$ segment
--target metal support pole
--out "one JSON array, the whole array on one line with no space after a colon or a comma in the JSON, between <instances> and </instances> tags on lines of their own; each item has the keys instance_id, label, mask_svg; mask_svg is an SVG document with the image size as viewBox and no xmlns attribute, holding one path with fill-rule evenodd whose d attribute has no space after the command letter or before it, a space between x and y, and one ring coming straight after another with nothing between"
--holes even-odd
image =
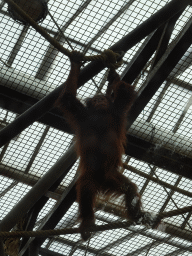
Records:
<instances>
[{"instance_id":1,"label":"metal support pole","mask_svg":"<svg viewBox=\"0 0 192 256\"><path fill-rule=\"evenodd\" d=\"M125 51L125 52L139 42L148 35L161 25L170 19L176 14L180 11L186 8L186 6L190 4L192 2L189 0L182 0L184 1L176 0L172 0L171 2L166 5L149 18L127 35L125 36L114 45L109 49L111 49L115 51Z\"/></svg>"},{"instance_id":2,"label":"metal support pole","mask_svg":"<svg viewBox=\"0 0 192 256\"><path fill-rule=\"evenodd\" d=\"M122 79L130 84L134 83L133 82L141 72L147 63L148 61L154 53L156 50L156 54L155 61L153 64L153 67L157 63L164 53L167 48L168 44L170 38L175 24L181 14L182 14L183 10L182 10L171 18L168 22L162 25L150 36L146 39L146 43L144 43L134 56L129 64L128 64L121 77Z\"/></svg>"},{"instance_id":3,"label":"metal support pole","mask_svg":"<svg viewBox=\"0 0 192 256\"><path fill-rule=\"evenodd\" d=\"M38 256L39 254L39 246L40 248L38 241L36 241L38 240L34 241L30 244L29 249L29 256Z\"/></svg>"},{"instance_id":4,"label":"metal support pole","mask_svg":"<svg viewBox=\"0 0 192 256\"><path fill-rule=\"evenodd\" d=\"M63 193L60 199L51 211L41 223L38 229L41 230L53 230L63 217L65 214L69 209L76 199L76 182L78 177L76 176L69 186ZM31 237L23 247L20 251L20 256L24 256L26 254L24 254L32 242L33 242L37 241L40 247L43 244L46 239L46 237L39 238L37 237Z\"/></svg>"},{"instance_id":5,"label":"metal support pole","mask_svg":"<svg viewBox=\"0 0 192 256\"><path fill-rule=\"evenodd\" d=\"M46 256L65 256L63 254L52 251L45 248L40 248L39 253L39 255Z\"/></svg>"},{"instance_id":6,"label":"metal support pole","mask_svg":"<svg viewBox=\"0 0 192 256\"><path fill-rule=\"evenodd\" d=\"M3 243L2 239L0 239L0 254L1 256L5 256L4 246Z\"/></svg>"},{"instance_id":7,"label":"metal support pole","mask_svg":"<svg viewBox=\"0 0 192 256\"><path fill-rule=\"evenodd\" d=\"M71 164L71 163L76 161L76 154L74 148L74 144L50 169L31 189L20 201L17 205L12 208L12 209L4 218L0 223L0 230L3 231L8 231L22 218L47 191L51 186L65 171Z\"/></svg>"},{"instance_id":8,"label":"metal support pole","mask_svg":"<svg viewBox=\"0 0 192 256\"><path fill-rule=\"evenodd\" d=\"M13 89L4 86L0 87L0 107L2 108L18 114L20 115L22 114L30 108L34 106L38 101L38 99L21 93L12 88ZM46 125L48 125L57 128L55 129L63 130L68 133L72 134L72 131L68 124L64 119L61 113L56 113L59 112L54 109L49 112L46 113L38 119L38 121ZM1 92L1 88L3 88L3 92ZM19 80L18 83L19 85Z\"/></svg>"},{"instance_id":9,"label":"metal support pole","mask_svg":"<svg viewBox=\"0 0 192 256\"><path fill-rule=\"evenodd\" d=\"M188 23L180 34L177 40L172 45L169 50L165 53L152 71L149 75L146 81L137 95L137 97L133 104L128 117L128 124L127 128L131 128L130 127L150 100L173 69L192 43L192 18L191 18Z\"/></svg>"},{"instance_id":10,"label":"metal support pole","mask_svg":"<svg viewBox=\"0 0 192 256\"><path fill-rule=\"evenodd\" d=\"M35 121L37 120L48 111L52 108L54 103L58 97L61 90L63 86L63 84L57 88L52 92L34 105L22 114L16 119L11 123L1 130L0 135L0 147L1 147L12 139L16 136L31 124Z\"/></svg>"},{"instance_id":11,"label":"metal support pole","mask_svg":"<svg viewBox=\"0 0 192 256\"><path fill-rule=\"evenodd\" d=\"M140 25L134 30L110 48L114 51L127 51L133 46L145 37L162 24L168 20L177 13L185 8L192 1L188 0L179 1L181 0L173 0L152 16L147 20ZM53 104L58 97L63 87L63 84L52 92L37 103L20 116L14 121L6 127L0 132L0 148L16 136L31 124L38 119L52 108ZM102 70L105 68L104 64L96 61L89 64L81 71L79 79L79 87L88 81Z\"/></svg>"}]
</instances>

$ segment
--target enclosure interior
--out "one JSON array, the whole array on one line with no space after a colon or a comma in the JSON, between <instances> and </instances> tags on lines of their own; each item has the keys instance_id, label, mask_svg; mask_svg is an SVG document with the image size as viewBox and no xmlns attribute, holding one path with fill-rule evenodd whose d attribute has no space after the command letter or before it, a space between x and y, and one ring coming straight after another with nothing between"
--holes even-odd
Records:
<instances>
[{"instance_id":1,"label":"enclosure interior","mask_svg":"<svg viewBox=\"0 0 192 256\"><path fill-rule=\"evenodd\" d=\"M139 114L129 129L128 134L128 148L123 158L128 167L120 171L137 184L142 197L143 206L144 210L156 213L169 211L191 205L192 189L192 176L189 172L185 173L185 164L190 171L192 160L191 142L192 130L192 85L191 78L192 47L189 47L169 75L161 84L159 88ZM0 128L2 129L12 122L28 108L51 92L65 81L69 73L70 65L68 57L58 51L32 27L19 23L12 18L7 10L7 5L4 1L0 0ZM95 55L100 54L137 28L171 1L167 0L128 0L111 1L71 0L49 0L47 3L49 12L46 17L40 24L46 31L66 48L70 50L74 49L82 52L86 55ZM164 255L192 255L192 219L191 212L164 219L165 230L152 230L140 225L94 233L89 242L82 242L80 234L56 236L45 240L39 250L39 255L64 255L120 255L124 256L133 255L143 256ZM73 142L73 135L58 128L57 124L37 120L0 149L0 221L4 218L11 210L61 157L68 151ZM52 213L66 191L70 188L76 174L78 163L78 159L54 192L47 191L46 196L48 200L39 213L33 230L41 229L41 224L46 222L46 216ZM124 221L121 214L123 210L122 198L105 200L99 195L95 212L96 224L106 224L117 220ZM173 48L188 26L192 24L191 18L192 8L189 4L179 16L171 34L167 49L160 61L156 63L156 69L161 60L164 66L167 55ZM78 89L78 98L82 100L97 93L106 91L108 69L105 68L95 76ZM154 71L153 64L157 55L155 51L133 81L139 94ZM153 35L154 31L132 47L125 53L123 65L118 69L118 73L123 76L135 57L139 56L139 51ZM55 228L78 227L78 205L75 201L59 221ZM2 88L9 89L12 93L17 92L12 100L11 95L7 98ZM17 95L25 95L32 103L28 100L24 106L25 98L16 100ZM144 151L143 155L139 153L140 149ZM90 63L84 63L85 68ZM169 152L166 156L163 152Z\"/></svg>"}]
</instances>

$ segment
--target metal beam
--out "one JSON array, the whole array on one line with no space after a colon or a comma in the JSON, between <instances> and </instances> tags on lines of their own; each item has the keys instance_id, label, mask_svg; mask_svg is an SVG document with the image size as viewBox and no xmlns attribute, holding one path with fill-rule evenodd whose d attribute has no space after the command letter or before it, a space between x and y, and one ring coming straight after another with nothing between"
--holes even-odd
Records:
<instances>
[{"instance_id":1,"label":"metal beam","mask_svg":"<svg viewBox=\"0 0 192 256\"><path fill-rule=\"evenodd\" d=\"M129 155L142 161L145 161L149 163L172 172L186 177L192 179L191 169L192 163L192 159L189 153L187 157L185 154L186 149L182 146L182 138L180 138L181 144L178 149L180 153L164 147L161 143L162 138L166 138L167 146L171 147L167 141L171 142L175 139L167 135L162 131L156 130L158 134L162 135L159 137L154 135L153 142L149 141L152 128L149 123L148 127L146 122L143 126L145 126L146 133L142 133L140 138L139 128L138 124L131 128L127 136L127 144L125 154ZM62 118L56 117L56 121L52 126L65 132L65 126L60 125L65 122ZM36 180L30 179L26 175L26 181L30 185L34 185ZM18 180L20 176L14 175L14 172L10 177ZM52 122L49 120L47 119L48 125ZM33 184L31 184L31 180L34 180ZM24 180L24 176L20 178ZM181 152L183 147L183 153ZM59 121L61 118L62 122ZM190 141L187 142L189 145ZM146 137L148 138L146 141ZM134 135L137 134L137 136Z\"/></svg>"},{"instance_id":2,"label":"metal beam","mask_svg":"<svg viewBox=\"0 0 192 256\"><path fill-rule=\"evenodd\" d=\"M180 11L184 9L189 5L191 4L191 0L183 0L182 2L179 0L173 0L167 4L161 9L154 14L135 29L127 35L125 36L118 42L113 46L110 48L115 51L119 50L125 52L152 32L157 28L167 21L176 14Z\"/></svg>"},{"instance_id":3,"label":"metal beam","mask_svg":"<svg viewBox=\"0 0 192 256\"><path fill-rule=\"evenodd\" d=\"M105 246L104 246L100 249L98 251L97 256L101 255L102 252L109 251L111 248L116 247L125 242L127 242L128 244L129 240L130 240L137 236L138 234L132 232L130 233L129 234L115 240L116 241L110 242Z\"/></svg>"},{"instance_id":4,"label":"metal beam","mask_svg":"<svg viewBox=\"0 0 192 256\"><path fill-rule=\"evenodd\" d=\"M164 53L166 49L173 30L174 26L176 22L182 13L184 11L182 10L171 18L168 22L162 25L150 36L146 39L146 41L137 52L131 61L127 66L127 67L124 71L122 76L123 80L131 84L133 83L133 82L141 72L155 51L157 50L156 55L154 59L154 64L153 62L152 67L155 66Z\"/></svg>"},{"instance_id":5,"label":"metal beam","mask_svg":"<svg viewBox=\"0 0 192 256\"><path fill-rule=\"evenodd\" d=\"M13 48L11 52L7 61L7 65L9 66L13 66L12 65L18 53L19 52L25 38L25 37L27 34L29 27L30 26L24 26L21 32L20 33L19 38L18 38L16 43L15 43Z\"/></svg>"},{"instance_id":6,"label":"metal beam","mask_svg":"<svg viewBox=\"0 0 192 256\"><path fill-rule=\"evenodd\" d=\"M29 250L26 255L29 256L39 256L39 245L37 241L34 241L34 242L30 244L29 249Z\"/></svg>"},{"instance_id":7,"label":"metal beam","mask_svg":"<svg viewBox=\"0 0 192 256\"><path fill-rule=\"evenodd\" d=\"M0 175L10 178L16 181L16 182L20 182L29 186L33 186L37 183L40 178L34 175L29 174L25 174L21 171L14 169L16 168L7 167L1 164L0 165ZM174 185L170 185L170 184L158 179L154 177L149 174L144 173L133 167L129 165L124 165L124 168L140 176L149 181L151 181L163 186L174 191L186 196L192 198L192 193L186 190L181 189ZM50 198L54 199L55 200L60 200L61 195L66 188L65 186L58 186L60 187L54 191L56 192L47 191L45 195ZM138 149L136 147L135 150L137 150ZM138 148L139 151L141 149L139 148ZM142 149L145 150L145 148Z\"/></svg>"},{"instance_id":8,"label":"metal beam","mask_svg":"<svg viewBox=\"0 0 192 256\"><path fill-rule=\"evenodd\" d=\"M2 88L1 86L0 89L0 107L2 108L21 115L32 107L37 103L38 103L38 99L32 97L24 94L15 90L3 86ZM68 124L64 119L62 115L56 110L50 110L52 111L46 113L41 117L37 120L40 122L45 124L56 128L57 129L62 130L66 132L71 134L73 132L72 131ZM3 88L3 93L1 89L2 89Z\"/></svg>"},{"instance_id":9,"label":"metal beam","mask_svg":"<svg viewBox=\"0 0 192 256\"><path fill-rule=\"evenodd\" d=\"M51 211L46 217L44 221L42 221L38 230L49 230L54 229L59 222L71 206L76 199L76 190L75 185L77 178L76 176L75 178L63 193L60 199ZM37 238L33 237L35 238L30 238L23 248L21 250L19 255L22 256L31 244L32 243L38 244L40 247L42 243L43 244L46 239L46 237L41 238Z\"/></svg>"},{"instance_id":10,"label":"metal beam","mask_svg":"<svg viewBox=\"0 0 192 256\"><path fill-rule=\"evenodd\" d=\"M160 168L168 170L179 175L181 175L190 179L192 179L192 174L191 170L192 164L192 159L190 158L174 152L171 150L167 149L164 147L158 147L158 145L157 144L146 141L138 137L134 136L132 136L128 134L127 139L128 142L126 148L125 153L130 156L131 156L140 160L154 165L159 167Z\"/></svg>"},{"instance_id":11,"label":"metal beam","mask_svg":"<svg viewBox=\"0 0 192 256\"><path fill-rule=\"evenodd\" d=\"M164 30L160 41L159 42L158 48L155 56L154 61L152 65L152 68L156 67L155 66L163 55L167 49L173 31L176 23L179 18L183 12L185 10L182 10L172 17L164 26Z\"/></svg>"},{"instance_id":12,"label":"metal beam","mask_svg":"<svg viewBox=\"0 0 192 256\"><path fill-rule=\"evenodd\" d=\"M165 25L164 24L158 28L152 35L149 35L145 41L137 51L136 53L129 64L127 66L123 72L120 78L129 83L132 84L133 82L141 72L145 66L148 61L149 60L156 50L164 30Z\"/></svg>"},{"instance_id":13,"label":"metal beam","mask_svg":"<svg viewBox=\"0 0 192 256\"><path fill-rule=\"evenodd\" d=\"M182 155L182 150L179 154L174 150L169 149L158 143L158 141L154 137L154 142L149 142L150 136L149 137L150 132L149 128L145 123L146 129L146 134L144 133L141 135L144 137L137 137L140 136L139 131L135 130L131 127L129 132L127 136L127 143L125 151L126 154L139 160L147 162L156 166L160 168L165 169L172 172L185 177L192 179L191 167L192 165L192 158L184 155L185 151L185 147ZM21 173L21 175L16 172L11 172L11 174L6 170L10 168L5 168L4 165L0 172L8 177L12 178L25 183L29 185L33 186L37 180L36 178L31 175L31 179L29 175L25 176ZM166 133L163 137L163 132L161 132L161 137L158 137L159 139L166 138ZM169 136L170 142L175 140ZM144 138L148 136L148 141ZM59 127L61 131L63 127ZM59 128L55 125L54 126L55 128ZM136 124L136 128L140 129L139 128ZM136 136L133 134L138 134L138 136ZM190 141L187 142L190 143ZM181 146L182 148L182 143Z\"/></svg>"},{"instance_id":14,"label":"metal beam","mask_svg":"<svg viewBox=\"0 0 192 256\"><path fill-rule=\"evenodd\" d=\"M8 167L2 164L0 164L0 175L4 176L5 177L9 178L17 182L20 182L27 185L33 187L39 180L41 178L35 175L29 174L31 173L26 174L23 172L11 167ZM66 187L62 186L60 186L58 190L57 188L55 192L48 191L45 193L45 197L46 196L53 199L58 200L59 200L60 196Z\"/></svg>"},{"instance_id":15,"label":"metal beam","mask_svg":"<svg viewBox=\"0 0 192 256\"><path fill-rule=\"evenodd\" d=\"M55 237L54 241L58 243L59 243L73 247L77 245L77 243L78 242L67 239L59 237ZM100 251L92 247L86 246L86 244L84 243L80 243L82 244L78 244L78 249L84 251L84 252L87 251L88 253L97 255L97 253ZM98 255L101 256L111 256L111 254L107 252L100 252ZM44 251L46 252L46 250L41 250L44 248L40 248L40 253Z\"/></svg>"},{"instance_id":16,"label":"metal beam","mask_svg":"<svg viewBox=\"0 0 192 256\"><path fill-rule=\"evenodd\" d=\"M46 256L67 256L67 255L62 253L62 254L49 250L45 248L40 248L39 251L39 255Z\"/></svg>"},{"instance_id":17,"label":"metal beam","mask_svg":"<svg viewBox=\"0 0 192 256\"><path fill-rule=\"evenodd\" d=\"M1 256L5 256L5 253L3 240L1 237L0 242L0 254Z\"/></svg>"},{"instance_id":18,"label":"metal beam","mask_svg":"<svg viewBox=\"0 0 192 256\"><path fill-rule=\"evenodd\" d=\"M135 100L129 113L128 120L128 128L130 127L150 100L154 95L161 85L164 82L178 62L190 46L192 42L192 17L182 31L177 39L166 52L149 75L146 81L143 85L140 91L138 92L136 100Z\"/></svg>"},{"instance_id":19,"label":"metal beam","mask_svg":"<svg viewBox=\"0 0 192 256\"><path fill-rule=\"evenodd\" d=\"M181 256L186 252L182 249L178 249L176 250L171 252L164 255L165 256ZM192 249L192 246L189 248Z\"/></svg>"},{"instance_id":20,"label":"metal beam","mask_svg":"<svg viewBox=\"0 0 192 256\"><path fill-rule=\"evenodd\" d=\"M1 83L0 90L0 107L8 110L17 114L21 114L35 104L47 94L35 95L32 90L30 91L33 84L41 84L42 88L46 88L46 83L38 80L31 76L30 81L28 79L25 75L19 75L19 72L14 71L10 68L4 67L3 70L0 64L0 79ZM52 111L48 112L40 118L39 117L39 122L49 125L62 130L62 126L64 131L68 133L72 133L72 132L68 124L64 120L61 114L54 110L50 110ZM192 84L183 81L179 79L172 78L171 80L165 80L169 82L167 83L172 83L178 86L186 89L192 92ZM23 86L24 81L27 86L27 90L25 95L22 91ZM13 80L10 80L10 76L13 76ZM123 71L122 77L124 77L124 73ZM5 76L8 75L6 80ZM22 83L20 78L23 79ZM21 89L20 87L21 83L22 84ZM126 71L128 69L125 69L125 73Z\"/></svg>"},{"instance_id":21,"label":"metal beam","mask_svg":"<svg viewBox=\"0 0 192 256\"><path fill-rule=\"evenodd\" d=\"M154 241L144 246L142 246L136 250L131 252L131 253L126 254L125 256L138 256L144 253L146 253L151 249L158 246L158 245L163 244L159 241Z\"/></svg>"},{"instance_id":22,"label":"metal beam","mask_svg":"<svg viewBox=\"0 0 192 256\"><path fill-rule=\"evenodd\" d=\"M36 223L39 213L44 206L47 202L49 198L45 195L43 195L35 204L30 210L25 218L27 222L26 227L25 225L24 230L33 230L34 227ZM72 163L54 183L49 189L49 194L53 191L55 191L59 186L60 188L60 184L68 171L70 170L73 164ZM29 238L23 238L20 246L20 250L24 247L27 242L28 242ZM40 247L39 243L32 242L29 247L29 252L31 249L31 247L38 247L37 249L38 251L39 245ZM57 206L59 203L62 199L62 195L57 198ZM61 194L65 193L66 189L67 188L64 188ZM24 254L25 255L23 256L28 255L28 249ZM35 251L33 248L32 251ZM56 194L55 192L54 194Z\"/></svg>"},{"instance_id":23,"label":"metal beam","mask_svg":"<svg viewBox=\"0 0 192 256\"><path fill-rule=\"evenodd\" d=\"M69 166L76 161L76 152L75 154L74 146L72 146L50 169L31 189L20 201L17 205L15 205L11 211L4 217L0 224L0 230L3 231L8 231L22 218L47 191L62 174L66 171Z\"/></svg>"}]
</instances>

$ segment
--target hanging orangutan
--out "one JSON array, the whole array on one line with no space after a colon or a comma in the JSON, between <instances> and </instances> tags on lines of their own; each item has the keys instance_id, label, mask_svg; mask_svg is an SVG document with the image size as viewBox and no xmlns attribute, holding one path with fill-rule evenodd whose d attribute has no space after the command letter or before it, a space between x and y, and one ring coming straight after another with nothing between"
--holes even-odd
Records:
<instances>
[{"instance_id":1,"label":"hanging orangutan","mask_svg":"<svg viewBox=\"0 0 192 256\"><path fill-rule=\"evenodd\" d=\"M64 116L76 135L76 149L77 153L80 158L79 170L80 174L76 185L77 195L77 200L79 204L80 220L81 220L80 231L83 240L87 240L91 234L86 229L95 224L94 213L94 208L96 196L100 191L105 195L119 196L124 195L127 217L136 222L146 214L141 209L141 199L136 185L117 170L122 166L122 156L124 153L124 147L126 143L126 118L135 96L134 87L120 80L119 75L112 69L108 75L109 87L113 89L113 98L109 89L106 95L97 95L91 98L87 99L85 107L76 97L78 79L81 63L78 59L78 52L74 51L71 60L71 70L64 89L56 103L63 113Z\"/></svg>"}]
</instances>

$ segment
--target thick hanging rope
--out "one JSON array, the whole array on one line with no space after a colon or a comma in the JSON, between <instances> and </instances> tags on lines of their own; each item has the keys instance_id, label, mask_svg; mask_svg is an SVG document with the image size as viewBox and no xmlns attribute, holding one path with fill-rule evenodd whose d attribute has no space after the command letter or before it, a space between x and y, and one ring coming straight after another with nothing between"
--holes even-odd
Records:
<instances>
[{"instance_id":1,"label":"thick hanging rope","mask_svg":"<svg viewBox=\"0 0 192 256\"><path fill-rule=\"evenodd\" d=\"M65 48L56 40L52 37L40 26L27 14L13 1L11 0L6 0L4 1L8 4L24 19L38 32L51 44L59 51L64 54L70 58L72 54L73 53L69 50ZM84 56L82 53L82 60L80 61L102 61L107 67L116 69L122 64L122 60L118 62L117 63L117 59L121 56L117 53L114 53L112 50L108 49L106 49L101 55L89 56Z\"/></svg>"},{"instance_id":2,"label":"thick hanging rope","mask_svg":"<svg viewBox=\"0 0 192 256\"><path fill-rule=\"evenodd\" d=\"M22 231L4 232L0 232L0 237L6 238L9 237L48 237L52 236L70 234L74 234L79 233L79 228L64 228L66 229L50 230L28 231ZM132 225L134 225L134 221L128 221L124 222L116 222L98 226L94 226L87 229L87 231L92 232L104 231L114 229L122 228L126 228ZM192 211L192 206L188 206L183 208L167 212L165 212L158 214L156 218L157 222L162 219L167 217L171 217L186 213ZM142 223L145 224L147 223Z\"/></svg>"}]
</instances>

